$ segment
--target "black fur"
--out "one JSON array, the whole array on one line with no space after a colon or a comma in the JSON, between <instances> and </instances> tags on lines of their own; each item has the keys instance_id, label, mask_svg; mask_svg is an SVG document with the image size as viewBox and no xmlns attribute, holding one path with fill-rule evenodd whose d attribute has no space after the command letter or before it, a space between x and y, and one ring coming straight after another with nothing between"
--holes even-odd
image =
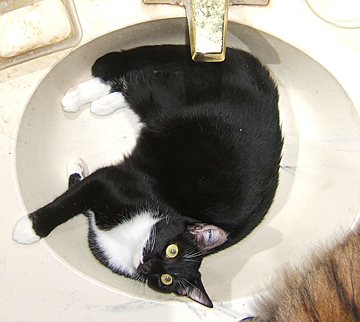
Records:
<instances>
[{"instance_id":1,"label":"black fur","mask_svg":"<svg viewBox=\"0 0 360 322\"><path fill-rule=\"evenodd\" d=\"M133 152L119 164L100 169L76 184L50 204L29 215L37 236L45 237L56 227L76 215L91 210L95 215L96 224L100 229L109 230L144 209L150 209L156 217L167 218L158 222L153 232L156 236L156 242L151 252L149 246L144 252L144 264L139 267L137 278L147 280L149 285L156 290L187 295L181 278L168 287L159 282L159 276L164 272L180 275L204 294L205 290L201 284L199 269L202 257L235 244L245 237L260 223L272 203L278 183L278 172L283 142L279 123L278 92L268 72L256 58L246 52L228 48L225 63L196 63L191 60L188 47L182 46L155 46L108 54L98 59L92 68L93 75L112 85L112 91L121 91L130 107L139 117L144 126L141 131ZM164 260L164 250L169 243L182 244L180 252L199 251L189 228L196 223L205 223L217 226L228 234L227 242L194 257L194 261L182 261L180 255L177 259ZM103 264L107 265L107 259L92 245L90 231L90 244L94 253ZM212 307L210 298L202 303Z\"/></svg>"}]
</instances>

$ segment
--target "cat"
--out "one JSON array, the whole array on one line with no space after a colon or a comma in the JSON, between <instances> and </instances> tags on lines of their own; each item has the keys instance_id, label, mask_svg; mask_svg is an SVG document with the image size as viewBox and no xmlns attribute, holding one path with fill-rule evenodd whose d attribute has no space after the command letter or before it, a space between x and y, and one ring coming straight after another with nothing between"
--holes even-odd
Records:
<instances>
[{"instance_id":1,"label":"cat","mask_svg":"<svg viewBox=\"0 0 360 322\"><path fill-rule=\"evenodd\" d=\"M247 322L330 322L353 322L360 321L360 240L359 229L355 229L332 246L324 247L313 253L310 260L298 267L288 267L280 274L274 280L270 285L268 295L258 296L255 307L257 318L246 319Z\"/></svg>"},{"instance_id":2,"label":"cat","mask_svg":"<svg viewBox=\"0 0 360 322\"><path fill-rule=\"evenodd\" d=\"M203 258L233 245L245 237L262 221L273 201L278 184L278 176L283 144L278 105L279 97L277 87L268 70L252 55L240 50L229 48L224 63L194 63L188 47L179 45L143 46L126 51L109 53L98 59L92 67L93 78L68 90L61 102L66 112L77 112L86 103L91 102L91 112L100 115L108 115L121 108L130 108L138 116L141 128L132 152L118 164L102 168L88 175L85 162L78 158L72 159L69 165L70 170L69 189L52 202L19 220L14 229L13 238L20 243L29 244L47 236L54 228L82 212L89 218L89 246L95 257L115 273L145 282L156 291L186 296L208 307L214 306L204 287L199 270Z\"/></svg>"}]
</instances>

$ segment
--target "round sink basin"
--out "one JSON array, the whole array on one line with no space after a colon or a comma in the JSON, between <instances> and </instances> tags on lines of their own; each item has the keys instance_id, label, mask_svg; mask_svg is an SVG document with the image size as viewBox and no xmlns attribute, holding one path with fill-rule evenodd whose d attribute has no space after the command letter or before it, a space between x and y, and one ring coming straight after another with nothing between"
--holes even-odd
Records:
<instances>
[{"instance_id":1,"label":"round sink basin","mask_svg":"<svg viewBox=\"0 0 360 322\"><path fill-rule=\"evenodd\" d=\"M280 173L280 182L274 203L264 221L244 241L233 247L203 260L201 270L205 287L214 302L234 302L252 295L261 289L269 278L283 263L299 259L308 246L349 227L355 222L360 199L360 173L359 169L360 149L359 135L360 119L353 104L342 87L333 76L318 63L301 51L266 33L244 26L230 22L228 26L228 46L241 48L251 52L270 68L279 87L281 120L285 141ZM134 122L131 116L120 110L109 116L101 117L93 115L86 107L76 114L65 113L61 108L61 99L68 88L91 78L90 68L96 59L106 53L150 44L178 44L187 42L186 19L167 19L139 24L107 34L80 47L57 64L41 82L28 104L20 124L16 149L16 169L20 195L27 211L31 212L49 202L67 189L66 165L71 157L77 155L86 160L92 170L120 159L123 153L134 145ZM143 299L159 301L171 301L180 297L156 293L140 283L114 274L95 260L89 250L87 243L87 219L83 216L78 216L53 231L43 242L58 259L74 271L91 281L116 292Z\"/></svg>"}]
</instances>

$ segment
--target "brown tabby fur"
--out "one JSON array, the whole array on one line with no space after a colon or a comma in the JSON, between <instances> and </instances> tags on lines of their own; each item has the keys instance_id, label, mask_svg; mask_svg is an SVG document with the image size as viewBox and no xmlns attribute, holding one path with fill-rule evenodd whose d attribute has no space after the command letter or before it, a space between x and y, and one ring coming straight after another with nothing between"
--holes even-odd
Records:
<instances>
[{"instance_id":1,"label":"brown tabby fur","mask_svg":"<svg viewBox=\"0 0 360 322\"><path fill-rule=\"evenodd\" d=\"M314 253L309 264L296 268L287 268L271 285L270 295L261 296L257 304L258 317L250 320L254 322L351 322L360 321L360 233L358 228L356 232L350 232L344 239L333 246Z\"/></svg>"}]
</instances>

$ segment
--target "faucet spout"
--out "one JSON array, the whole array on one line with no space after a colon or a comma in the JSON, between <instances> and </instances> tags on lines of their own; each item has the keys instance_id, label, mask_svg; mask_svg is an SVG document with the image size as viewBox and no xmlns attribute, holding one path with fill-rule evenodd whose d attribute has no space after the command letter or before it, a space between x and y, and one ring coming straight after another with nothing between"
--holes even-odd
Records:
<instances>
[{"instance_id":1,"label":"faucet spout","mask_svg":"<svg viewBox=\"0 0 360 322\"><path fill-rule=\"evenodd\" d=\"M225 59L226 49L226 42L227 28L229 5L267 5L270 0L143 0L145 4L166 4L177 4L185 6L187 16L190 39L191 54L194 61L201 62L220 62Z\"/></svg>"},{"instance_id":2,"label":"faucet spout","mask_svg":"<svg viewBox=\"0 0 360 322\"><path fill-rule=\"evenodd\" d=\"M229 0L184 0L184 4L186 9L190 38L191 53L194 61L205 62L219 62L225 60L227 26L229 5Z\"/></svg>"}]
</instances>

